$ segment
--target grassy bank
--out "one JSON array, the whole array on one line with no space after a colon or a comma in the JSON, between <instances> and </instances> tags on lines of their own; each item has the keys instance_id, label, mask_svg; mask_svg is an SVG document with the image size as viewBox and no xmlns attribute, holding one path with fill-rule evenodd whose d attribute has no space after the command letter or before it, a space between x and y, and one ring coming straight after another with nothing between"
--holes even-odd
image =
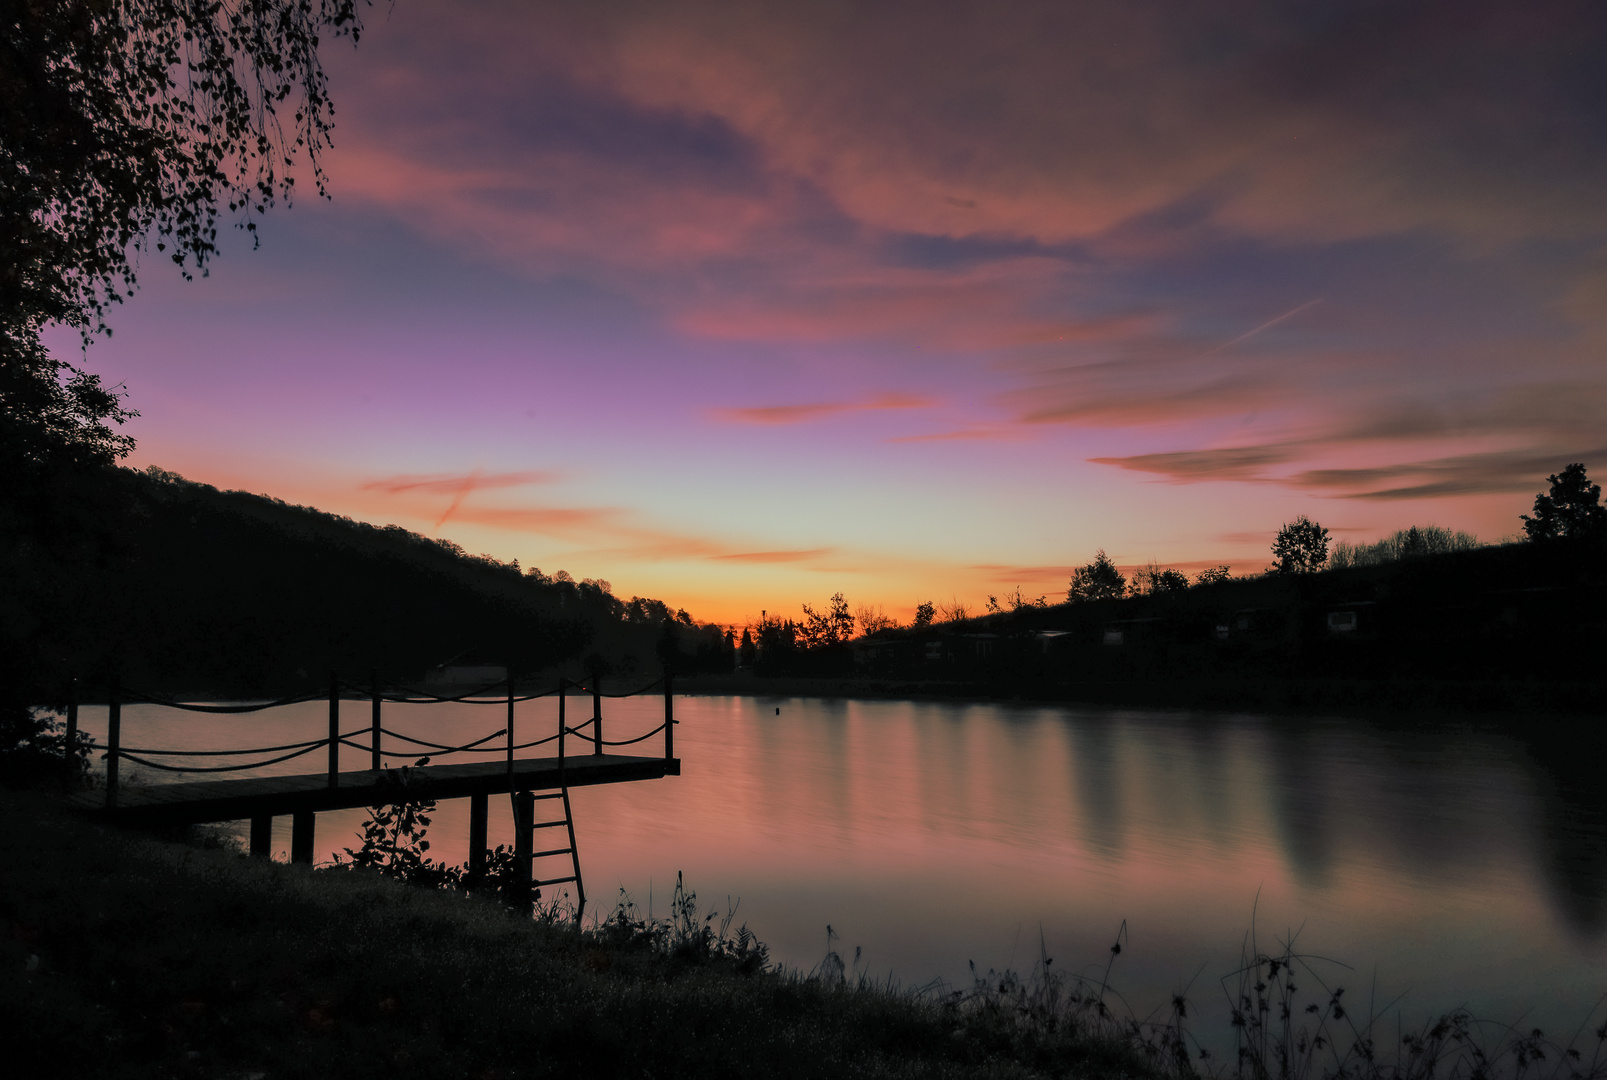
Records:
<instances>
[{"instance_id":1,"label":"grassy bank","mask_svg":"<svg viewBox=\"0 0 1607 1080\"><path fill-rule=\"evenodd\" d=\"M1153 1076L1138 1051L1061 1026L1024 1025L1009 1009L979 1009L772 970L713 948L693 947L621 925L594 934L518 919L490 901L411 888L365 873L307 870L252 860L224 848L130 833L68 815L45 796L0 790L0 971L0 1016L6 1017L8 1063L22 1076L360 1077L725 1076Z\"/></svg>"}]
</instances>

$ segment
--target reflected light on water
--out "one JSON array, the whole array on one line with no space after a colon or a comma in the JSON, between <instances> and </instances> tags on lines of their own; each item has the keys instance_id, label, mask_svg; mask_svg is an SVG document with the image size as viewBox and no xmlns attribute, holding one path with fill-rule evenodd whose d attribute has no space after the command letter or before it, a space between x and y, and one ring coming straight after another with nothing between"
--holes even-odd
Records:
<instances>
[{"instance_id":1,"label":"reflected light on water","mask_svg":"<svg viewBox=\"0 0 1607 1080\"><path fill-rule=\"evenodd\" d=\"M740 901L739 914L783 963L808 970L823 957L830 923L848 950L863 948L861 970L907 983L969 984L969 966L1030 968L1043 944L1062 968L1102 970L1116 926L1125 918L1131 935L1112 979L1142 1015L1201 973L1189 993L1211 1013L1252 925L1264 947L1295 931L1302 950L1348 962L1338 981L1386 1000L1403 993L1406 1021L1465 1004L1488 1017L1558 1025L1579 1022L1607 984L1607 953L1600 930L1605 861L1601 812L1591 793L1567 792L1523 739L1475 725L1400 732L1352 721L988 705L703 697L677 700L680 777L572 791L583 872L592 902L611 906L621 892L661 917L678 870L706 905ZM197 716L146 706L124 707L127 746L228 748L317 738L326 728L326 704L317 702L244 717ZM501 709L466 705L386 706L387 728L449 744L468 742L502 726ZM430 831L432 857L466 860L467 801L442 802ZM321 861L357 844L363 811L319 814L316 840ZM645 732L663 717L659 698L608 702L609 737ZM554 729L551 699L519 706L520 739ZM494 798L489 843L513 842L507 801ZM313 772L323 763L322 751L264 772ZM366 702L344 705L346 731L367 725ZM85 730L104 734L104 710L84 709ZM289 849L288 818L274 828L278 858ZM366 754L344 750L342 768L365 768Z\"/></svg>"}]
</instances>

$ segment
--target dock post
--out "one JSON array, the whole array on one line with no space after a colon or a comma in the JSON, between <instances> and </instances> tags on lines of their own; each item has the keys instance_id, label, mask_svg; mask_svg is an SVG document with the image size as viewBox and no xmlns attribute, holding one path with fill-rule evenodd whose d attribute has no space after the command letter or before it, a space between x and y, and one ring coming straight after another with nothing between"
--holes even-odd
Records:
<instances>
[{"instance_id":1,"label":"dock post","mask_svg":"<svg viewBox=\"0 0 1607 1080\"><path fill-rule=\"evenodd\" d=\"M115 676L109 682L108 727L106 765L106 808L111 809L115 808L117 799L121 712L120 707L118 681Z\"/></svg>"},{"instance_id":2,"label":"dock post","mask_svg":"<svg viewBox=\"0 0 1607 1080\"><path fill-rule=\"evenodd\" d=\"M512 664L510 660L507 687L506 722L507 740L507 766L511 786L511 779L513 767L515 694L515 685Z\"/></svg>"},{"instance_id":3,"label":"dock post","mask_svg":"<svg viewBox=\"0 0 1607 1080\"><path fill-rule=\"evenodd\" d=\"M675 722L673 714L673 675L667 668L664 677L664 755L666 760L672 759L674 755L673 748L673 729Z\"/></svg>"},{"instance_id":4,"label":"dock post","mask_svg":"<svg viewBox=\"0 0 1607 1080\"><path fill-rule=\"evenodd\" d=\"M532 902L534 801L531 791L521 791L516 794L514 802L515 812L515 844L516 884L513 905L523 912L528 913Z\"/></svg>"},{"instance_id":5,"label":"dock post","mask_svg":"<svg viewBox=\"0 0 1607 1080\"><path fill-rule=\"evenodd\" d=\"M514 763L515 735L514 728L514 694L513 679L510 667L509 686L509 696L506 729L507 742L506 759L506 770L511 792Z\"/></svg>"},{"instance_id":6,"label":"dock post","mask_svg":"<svg viewBox=\"0 0 1607 1080\"><path fill-rule=\"evenodd\" d=\"M329 690L328 778L328 788L338 788L339 754L339 692L338 677L335 672L331 672Z\"/></svg>"},{"instance_id":7,"label":"dock post","mask_svg":"<svg viewBox=\"0 0 1607 1080\"><path fill-rule=\"evenodd\" d=\"M71 776L75 754L79 724L78 679L75 676L70 679L66 721L66 740L64 748L64 763L67 767L69 776Z\"/></svg>"},{"instance_id":8,"label":"dock post","mask_svg":"<svg viewBox=\"0 0 1607 1080\"><path fill-rule=\"evenodd\" d=\"M260 815L251 818L249 848L250 856L258 858L270 858L272 845L272 815Z\"/></svg>"},{"instance_id":9,"label":"dock post","mask_svg":"<svg viewBox=\"0 0 1607 1080\"><path fill-rule=\"evenodd\" d=\"M477 878L485 874L487 862L487 840L488 794L483 791L470 795L469 837L468 872Z\"/></svg>"},{"instance_id":10,"label":"dock post","mask_svg":"<svg viewBox=\"0 0 1607 1080\"><path fill-rule=\"evenodd\" d=\"M568 680L564 678L560 678L557 691L558 705L558 756L560 772L564 769L566 738L566 696L565 692Z\"/></svg>"},{"instance_id":11,"label":"dock post","mask_svg":"<svg viewBox=\"0 0 1607 1080\"><path fill-rule=\"evenodd\" d=\"M313 862L314 854L314 835L315 811L295 811L292 816L291 863L310 866Z\"/></svg>"},{"instance_id":12,"label":"dock post","mask_svg":"<svg viewBox=\"0 0 1607 1080\"><path fill-rule=\"evenodd\" d=\"M592 678L593 718L594 755L602 755L604 751L602 725L600 675L594 674Z\"/></svg>"},{"instance_id":13,"label":"dock post","mask_svg":"<svg viewBox=\"0 0 1607 1080\"><path fill-rule=\"evenodd\" d=\"M371 769L376 772L381 771L381 706L382 700L377 671L371 671L372 701L371 746Z\"/></svg>"}]
</instances>

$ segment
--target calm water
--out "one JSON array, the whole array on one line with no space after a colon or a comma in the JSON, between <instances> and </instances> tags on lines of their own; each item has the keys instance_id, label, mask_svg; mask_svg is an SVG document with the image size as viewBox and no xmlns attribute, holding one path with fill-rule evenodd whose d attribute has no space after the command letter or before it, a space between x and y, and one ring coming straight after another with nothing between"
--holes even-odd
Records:
<instances>
[{"instance_id":1,"label":"calm water","mask_svg":"<svg viewBox=\"0 0 1607 1080\"><path fill-rule=\"evenodd\" d=\"M1392 732L1348 721L987 705L706 697L678 700L676 745L685 774L660 781L578 789L573 794L583 869L591 900L611 904L621 890L661 916L678 870L706 903L740 899L740 915L786 964L810 969L823 957L830 923L847 960L861 948L860 969L909 984L968 981L968 966L1030 968L1043 941L1060 968L1100 970L1121 921L1130 935L1111 979L1141 1015L1192 981L1190 996L1214 1014L1252 922L1264 946L1295 931L1302 951L1346 961L1355 970L1326 969L1360 1001L1401 999L1406 1022L1465 1003L1483 1016L1561 1031L1584 1021L1607 984L1607 947L1601 917L1607 853L1595 785L1561 783L1520 737L1484 728ZM143 706L124 709L125 746L226 748L317 738L326 729L326 705L316 702L248 717L206 717ZM442 742L462 743L502 726L498 707L387 706L385 726ZM467 802L442 803L431 832L432 853L458 863L466 858ZM661 718L661 700L609 702L609 737L646 731ZM318 815L317 842L321 860L356 842L362 811ZM550 699L519 706L520 733L551 731L556 710ZM493 800L491 843L512 842L507 800ZM318 772L323 751L266 772ZM367 703L346 703L347 731L367 725ZM85 710L85 729L104 735L104 710ZM276 821L278 858L289 850L289 819ZM366 756L347 750L343 768L364 768Z\"/></svg>"}]
</instances>

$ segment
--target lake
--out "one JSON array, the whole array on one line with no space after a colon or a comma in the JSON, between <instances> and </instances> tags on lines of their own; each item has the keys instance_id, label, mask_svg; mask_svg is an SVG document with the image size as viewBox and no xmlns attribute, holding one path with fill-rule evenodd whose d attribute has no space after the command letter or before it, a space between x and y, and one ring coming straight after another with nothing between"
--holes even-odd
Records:
<instances>
[{"instance_id":1,"label":"lake","mask_svg":"<svg viewBox=\"0 0 1607 1080\"><path fill-rule=\"evenodd\" d=\"M705 906L732 904L779 961L808 971L825 956L829 924L846 961L878 979L969 986L969 967L1030 969L1045 947L1059 968L1101 973L1123 920L1127 933L1110 981L1140 1016L1185 988L1210 1026L1224 1013L1222 978L1233 971L1252 928L1263 950L1296 933L1298 950L1351 965L1318 965L1325 980L1348 987L1353 1013L1398 999L1407 1024L1464 1004L1481 1016L1563 1035L1586 1021L1607 984L1602 895L1607 888L1607 829L1594 769L1543 749L1569 732L1468 723L1399 729L1351 720L1014 705L693 696L676 701L682 777L572 791L581 863L591 903L611 906L623 891L660 917L679 871ZM318 738L326 729L327 704L318 701L247 716L205 716L140 705L124 707L125 746L223 749ZM502 727L500 706L386 705L386 727L451 745ZM442 803L430 831L433 857L466 859L467 801ZM662 718L661 698L608 701L608 738L645 732ZM316 838L320 861L356 845L363 811L319 814ZM551 698L518 706L520 739L554 730ZM512 843L508 800L493 798L490 843ZM317 772L322 751L262 772ZM367 725L367 702L344 703L345 731ZM83 727L103 739L105 709L84 708ZM289 851L289 819L275 821L277 858ZM367 754L345 750L342 768L364 768ZM169 777L124 764L133 777L156 783ZM589 702L572 701L572 716L589 716Z\"/></svg>"}]
</instances>

